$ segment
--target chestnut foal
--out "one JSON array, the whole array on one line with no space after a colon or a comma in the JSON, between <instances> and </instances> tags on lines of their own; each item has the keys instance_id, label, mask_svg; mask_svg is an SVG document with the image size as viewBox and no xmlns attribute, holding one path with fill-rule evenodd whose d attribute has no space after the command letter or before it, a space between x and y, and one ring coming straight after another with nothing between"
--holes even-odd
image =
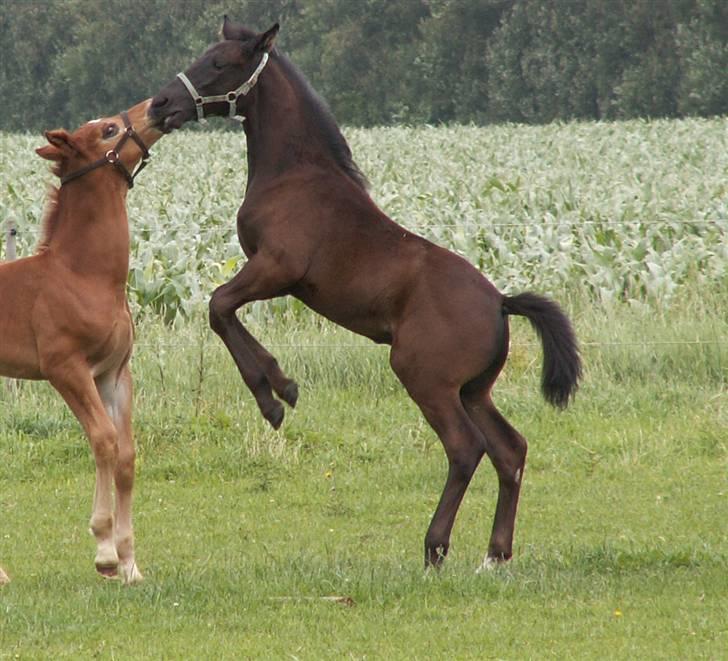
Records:
<instances>
[{"instance_id":1,"label":"chestnut foal","mask_svg":"<svg viewBox=\"0 0 728 661\"><path fill-rule=\"evenodd\" d=\"M35 256L0 264L0 375L23 379L48 380L66 402L80 422L90 442L96 464L96 485L90 527L97 541L96 570L105 577L119 576L128 584L143 580L135 563L132 523L132 494L135 454L131 430L132 384L128 363L133 345L133 327L126 296L130 244L125 194L148 157L147 148L161 136L147 118L149 99L116 116L92 121L72 133L61 129L45 132L48 144L36 150L39 156L54 162L54 173L62 179L60 188L51 190L44 221L44 233ZM0 568L0 583L10 580ZM112 485L116 488L115 512Z\"/></svg>"}]
</instances>

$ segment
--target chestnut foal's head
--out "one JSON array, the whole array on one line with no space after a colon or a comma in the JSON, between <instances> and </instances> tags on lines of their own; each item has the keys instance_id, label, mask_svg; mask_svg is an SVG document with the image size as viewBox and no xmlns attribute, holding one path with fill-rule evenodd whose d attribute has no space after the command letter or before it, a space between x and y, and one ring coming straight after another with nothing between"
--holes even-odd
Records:
<instances>
[{"instance_id":1,"label":"chestnut foal's head","mask_svg":"<svg viewBox=\"0 0 728 661\"><path fill-rule=\"evenodd\" d=\"M110 153L117 151L117 156L110 157L109 164L118 156L119 165L130 174L145 154L142 148L134 139L125 140L120 150L115 149L127 130L121 114L111 117L91 120L70 134L66 129L47 130L44 134L49 143L35 150L40 157L56 162L54 171L62 180L72 174L81 171L94 162L102 162ZM152 99L148 99L135 105L126 112L133 131L147 149L161 137L162 133L155 127L155 123L148 114Z\"/></svg>"}]
</instances>

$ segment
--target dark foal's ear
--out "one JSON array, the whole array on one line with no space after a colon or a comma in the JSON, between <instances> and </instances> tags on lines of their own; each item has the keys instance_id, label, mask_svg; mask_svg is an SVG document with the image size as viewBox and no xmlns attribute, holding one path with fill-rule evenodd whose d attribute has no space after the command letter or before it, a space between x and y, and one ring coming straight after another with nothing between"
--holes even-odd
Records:
<instances>
[{"instance_id":1,"label":"dark foal's ear","mask_svg":"<svg viewBox=\"0 0 728 661\"><path fill-rule=\"evenodd\" d=\"M223 24L221 28L220 34L223 40L229 40L246 41L255 36L255 33L241 25L235 23L226 15L223 16Z\"/></svg>"},{"instance_id":2,"label":"dark foal's ear","mask_svg":"<svg viewBox=\"0 0 728 661\"><path fill-rule=\"evenodd\" d=\"M70 157L76 154L77 150L73 142L71 135L64 129L46 131L44 134L49 144L36 149L36 153L44 159L55 161L59 161L66 157Z\"/></svg>"},{"instance_id":3,"label":"dark foal's ear","mask_svg":"<svg viewBox=\"0 0 728 661\"><path fill-rule=\"evenodd\" d=\"M234 23L225 15L223 19L223 24L221 30L221 35L224 40L236 40L245 42L254 41L255 43L254 52L269 52L273 49L275 40L279 30L279 24L275 23L270 29L263 33L257 34L242 26Z\"/></svg>"},{"instance_id":4,"label":"dark foal's ear","mask_svg":"<svg viewBox=\"0 0 728 661\"><path fill-rule=\"evenodd\" d=\"M279 31L280 27L278 23L275 23L271 28L257 37L257 42L255 47L255 51L268 53L273 49L277 35Z\"/></svg>"},{"instance_id":5,"label":"dark foal's ear","mask_svg":"<svg viewBox=\"0 0 728 661\"><path fill-rule=\"evenodd\" d=\"M231 40L240 39L239 32L232 23L227 15L224 15L223 19L223 23L220 30L220 35L221 39L226 40Z\"/></svg>"}]
</instances>

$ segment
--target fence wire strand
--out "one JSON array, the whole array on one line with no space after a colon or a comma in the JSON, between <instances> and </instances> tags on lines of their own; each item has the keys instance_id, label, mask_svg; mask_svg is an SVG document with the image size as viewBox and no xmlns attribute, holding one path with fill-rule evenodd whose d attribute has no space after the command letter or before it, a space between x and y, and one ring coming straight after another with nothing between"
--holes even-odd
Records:
<instances>
[{"instance_id":1,"label":"fence wire strand","mask_svg":"<svg viewBox=\"0 0 728 661\"><path fill-rule=\"evenodd\" d=\"M728 346L728 340L667 340L665 341L630 341L580 342L578 346L592 348L630 346L711 346ZM379 349L388 345L374 344L319 344L266 343L265 346L274 349L296 349L300 350L313 349L341 349L345 350L372 349ZM134 346L138 348L163 349L183 349L198 348L200 344L188 343L158 343L136 342ZM510 347L541 347L539 342L511 342Z\"/></svg>"}]
</instances>

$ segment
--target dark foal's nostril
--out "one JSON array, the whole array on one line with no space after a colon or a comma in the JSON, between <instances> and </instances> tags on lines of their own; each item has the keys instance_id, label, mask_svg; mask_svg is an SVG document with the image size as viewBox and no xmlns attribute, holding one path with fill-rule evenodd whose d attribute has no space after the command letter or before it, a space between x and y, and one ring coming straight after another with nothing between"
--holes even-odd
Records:
<instances>
[{"instance_id":1,"label":"dark foal's nostril","mask_svg":"<svg viewBox=\"0 0 728 661\"><path fill-rule=\"evenodd\" d=\"M159 109L163 107L168 103L169 99L165 96L159 95L152 100L152 108Z\"/></svg>"}]
</instances>

